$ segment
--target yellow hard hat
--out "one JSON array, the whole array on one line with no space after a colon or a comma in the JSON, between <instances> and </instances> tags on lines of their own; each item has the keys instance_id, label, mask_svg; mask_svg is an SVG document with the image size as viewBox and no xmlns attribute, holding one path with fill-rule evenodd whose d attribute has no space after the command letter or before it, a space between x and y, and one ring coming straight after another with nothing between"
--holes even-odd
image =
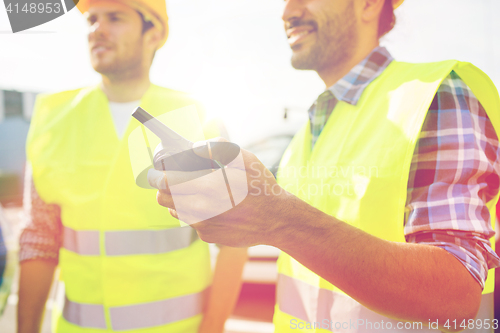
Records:
<instances>
[{"instance_id":1,"label":"yellow hard hat","mask_svg":"<svg viewBox=\"0 0 500 333\"><path fill-rule=\"evenodd\" d=\"M106 0L109 1L114 1L118 2L123 3L133 8L141 13L146 21L150 22L159 29L163 33L163 37L160 43L158 48L161 48L165 43L167 39L169 31L168 26L168 17L166 8L166 4L165 0ZM87 12L92 3L100 0L79 0L76 6L82 14Z\"/></svg>"},{"instance_id":2,"label":"yellow hard hat","mask_svg":"<svg viewBox=\"0 0 500 333\"><path fill-rule=\"evenodd\" d=\"M392 0L393 6L394 9L398 8L404 1L405 0Z\"/></svg>"}]
</instances>

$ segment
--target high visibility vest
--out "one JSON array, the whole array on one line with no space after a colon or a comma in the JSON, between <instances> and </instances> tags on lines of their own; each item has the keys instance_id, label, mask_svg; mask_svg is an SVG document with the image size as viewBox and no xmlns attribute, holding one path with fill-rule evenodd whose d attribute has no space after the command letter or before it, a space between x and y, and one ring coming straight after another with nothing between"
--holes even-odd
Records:
<instances>
[{"instance_id":1,"label":"high visibility vest","mask_svg":"<svg viewBox=\"0 0 500 333\"><path fill-rule=\"evenodd\" d=\"M393 61L380 76L367 87L356 106L341 101L336 106L312 150L310 124L306 124L294 138L283 156L278 175L278 182L285 189L316 208L372 235L389 241L404 242L404 216L410 167L416 143L429 107L442 81L454 70L471 89L485 109L497 133L500 133L500 103L497 91L490 79L482 72L471 64L454 61L420 64L412 64ZM387 331L380 327L382 321L391 327L390 332L412 332L408 325L398 329L398 322L369 310L327 281L321 278L282 251L278 261L279 272L274 322L277 332L372 332L376 330ZM493 318L492 310L494 271L490 269L483 294L483 301L477 319ZM487 204L491 217L495 217L495 206L498 196ZM417 328L417 332L427 332ZM363 319L367 325L361 325Z\"/></svg>"},{"instance_id":2,"label":"high visibility vest","mask_svg":"<svg viewBox=\"0 0 500 333\"><path fill-rule=\"evenodd\" d=\"M140 332L198 332L208 288L211 282L211 271L208 245L198 239L192 228L179 228L179 222L170 216L167 209L156 204L156 191L138 187L132 173L126 136L141 124L131 117L123 141L117 137L106 96L98 87L92 87L38 97L27 144L27 153L33 169L33 179L39 195L45 202L58 204L61 208L64 238L59 261L61 279L65 284L64 307L55 310L55 332L103 332L115 331ZM155 116L196 103L186 94L152 85L141 100L141 106ZM186 119L183 126L190 126L191 119Z\"/></svg>"}]
</instances>

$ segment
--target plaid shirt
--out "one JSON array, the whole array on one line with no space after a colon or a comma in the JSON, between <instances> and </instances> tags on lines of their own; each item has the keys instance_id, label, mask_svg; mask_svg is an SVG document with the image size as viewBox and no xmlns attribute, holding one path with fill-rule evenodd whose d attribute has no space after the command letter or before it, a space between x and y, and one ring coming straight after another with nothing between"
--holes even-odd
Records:
<instances>
[{"instance_id":1,"label":"plaid shirt","mask_svg":"<svg viewBox=\"0 0 500 333\"><path fill-rule=\"evenodd\" d=\"M492 249L488 239L494 235L486 203L495 197L499 190L500 171L499 144L497 136L485 111L472 92L464 83L456 73L452 71L439 87L430 107L417 142L410 169L405 215L405 236L407 242L432 245L440 247L452 254L462 263L483 288L488 269L500 266L500 259ZM385 48L379 46L345 76L321 95L309 110L312 138L312 144L314 145L338 100L356 105L365 88L384 71L393 59Z\"/></svg>"},{"instance_id":2,"label":"plaid shirt","mask_svg":"<svg viewBox=\"0 0 500 333\"><path fill-rule=\"evenodd\" d=\"M48 204L40 198L35 188L31 173L31 168L29 163L26 168L25 182L26 184L24 194L24 207L27 219L26 226L20 236L20 246L19 257L20 263L27 260L40 259L57 263L59 256L59 250L62 245L63 229L61 218L61 211L60 206L53 204Z\"/></svg>"}]
</instances>

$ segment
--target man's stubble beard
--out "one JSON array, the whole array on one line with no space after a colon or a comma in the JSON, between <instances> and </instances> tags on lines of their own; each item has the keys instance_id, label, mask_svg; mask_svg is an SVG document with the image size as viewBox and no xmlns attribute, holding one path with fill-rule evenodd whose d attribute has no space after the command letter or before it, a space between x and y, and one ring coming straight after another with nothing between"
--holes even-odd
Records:
<instances>
[{"instance_id":1,"label":"man's stubble beard","mask_svg":"<svg viewBox=\"0 0 500 333\"><path fill-rule=\"evenodd\" d=\"M107 63L101 63L97 62L95 66L93 66L95 71L102 75L109 76L107 77L122 78L120 77L126 78L137 73L139 70L140 72L143 61L142 46L142 38L139 38L135 44L135 45L128 48L133 53L128 53L124 56L117 55L111 62Z\"/></svg>"},{"instance_id":2,"label":"man's stubble beard","mask_svg":"<svg viewBox=\"0 0 500 333\"><path fill-rule=\"evenodd\" d=\"M351 2L343 13L330 18L326 24L316 30L317 38L316 42L311 46L307 53L301 54L301 51L293 53L291 61L293 68L300 70L311 70L320 71L324 68L342 66L348 59L352 57L358 40L353 2Z\"/></svg>"}]
</instances>

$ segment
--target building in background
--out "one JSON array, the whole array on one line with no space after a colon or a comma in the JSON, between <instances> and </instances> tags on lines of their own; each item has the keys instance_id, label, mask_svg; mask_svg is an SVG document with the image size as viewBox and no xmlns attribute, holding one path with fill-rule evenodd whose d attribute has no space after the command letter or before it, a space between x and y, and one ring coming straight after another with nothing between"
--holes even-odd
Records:
<instances>
[{"instance_id":1,"label":"building in background","mask_svg":"<svg viewBox=\"0 0 500 333\"><path fill-rule=\"evenodd\" d=\"M22 192L25 166L26 162L25 153L25 145L36 94L31 92L22 92L7 90L0 90L0 203L5 204L15 204L20 205L22 202Z\"/></svg>"}]
</instances>

